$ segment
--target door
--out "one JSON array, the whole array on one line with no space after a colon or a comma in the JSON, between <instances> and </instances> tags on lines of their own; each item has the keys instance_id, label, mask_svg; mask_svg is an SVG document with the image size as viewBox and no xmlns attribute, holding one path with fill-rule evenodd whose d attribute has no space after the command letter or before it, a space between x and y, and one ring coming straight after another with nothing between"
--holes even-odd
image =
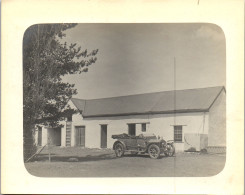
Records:
<instances>
[{"instance_id":1,"label":"door","mask_svg":"<svg viewBox=\"0 0 245 195\"><path fill-rule=\"evenodd\" d=\"M128 134L132 136L135 136L136 134L136 124L128 124Z\"/></svg>"},{"instance_id":2,"label":"door","mask_svg":"<svg viewBox=\"0 0 245 195\"><path fill-rule=\"evenodd\" d=\"M107 125L101 125L101 148L107 148Z\"/></svg>"},{"instance_id":3,"label":"door","mask_svg":"<svg viewBox=\"0 0 245 195\"><path fill-rule=\"evenodd\" d=\"M47 131L48 129L47 139L47 143L50 145L56 146L60 146L61 144L61 128L48 128Z\"/></svg>"},{"instance_id":4,"label":"door","mask_svg":"<svg viewBox=\"0 0 245 195\"><path fill-rule=\"evenodd\" d=\"M146 140L142 137L137 137L137 145L139 148L144 150L144 148L145 150L147 145L146 144Z\"/></svg>"},{"instance_id":5,"label":"door","mask_svg":"<svg viewBox=\"0 0 245 195\"><path fill-rule=\"evenodd\" d=\"M128 149L136 149L137 147L137 140L135 136L136 134L136 124L128 124L128 133L131 137L130 138L125 140L126 144Z\"/></svg>"},{"instance_id":6,"label":"door","mask_svg":"<svg viewBox=\"0 0 245 195\"><path fill-rule=\"evenodd\" d=\"M85 126L79 126L75 127L76 131L75 136L76 136L75 138L76 142L75 144L76 146L80 146L85 147Z\"/></svg>"},{"instance_id":7,"label":"door","mask_svg":"<svg viewBox=\"0 0 245 195\"><path fill-rule=\"evenodd\" d=\"M55 128L54 131L54 145L59 146L61 146L61 128Z\"/></svg>"},{"instance_id":8,"label":"door","mask_svg":"<svg viewBox=\"0 0 245 195\"><path fill-rule=\"evenodd\" d=\"M137 148L137 140L135 136L131 137L130 137L126 139L124 139L124 141L127 147L127 149L132 150L138 149Z\"/></svg>"},{"instance_id":9,"label":"door","mask_svg":"<svg viewBox=\"0 0 245 195\"><path fill-rule=\"evenodd\" d=\"M42 146L42 127L38 127L38 145L41 146Z\"/></svg>"}]
</instances>

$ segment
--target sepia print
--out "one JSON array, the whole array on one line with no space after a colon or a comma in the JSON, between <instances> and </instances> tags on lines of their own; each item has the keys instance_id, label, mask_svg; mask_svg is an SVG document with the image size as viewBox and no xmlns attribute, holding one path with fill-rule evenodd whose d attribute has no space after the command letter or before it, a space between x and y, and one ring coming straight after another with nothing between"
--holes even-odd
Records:
<instances>
[{"instance_id":1,"label":"sepia print","mask_svg":"<svg viewBox=\"0 0 245 195\"><path fill-rule=\"evenodd\" d=\"M25 167L31 175L42 177L208 177L216 175L223 170L226 160L226 43L224 34L221 28L215 24L201 23L103 23L36 24L29 27L25 32L23 39L23 145Z\"/></svg>"}]
</instances>

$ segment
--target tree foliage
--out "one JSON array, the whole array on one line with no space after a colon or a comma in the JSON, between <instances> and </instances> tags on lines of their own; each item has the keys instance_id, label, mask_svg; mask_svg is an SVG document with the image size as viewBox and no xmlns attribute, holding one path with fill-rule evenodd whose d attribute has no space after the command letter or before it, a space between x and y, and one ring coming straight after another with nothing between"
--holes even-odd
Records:
<instances>
[{"instance_id":1,"label":"tree foliage","mask_svg":"<svg viewBox=\"0 0 245 195\"><path fill-rule=\"evenodd\" d=\"M35 25L28 28L25 33L23 43L23 64L24 96L24 122L39 124L50 122L48 123L52 124L60 120L62 120L67 109L67 101L77 92L73 84L62 82L61 77L67 74L74 74L88 71L88 66L96 62L96 55L99 50L93 50L91 53L86 50L81 51L81 47L77 47L76 44L67 45L67 43L62 44L60 40L65 36L64 31L77 25L75 24L38 24L40 25Z\"/></svg>"},{"instance_id":2,"label":"tree foliage","mask_svg":"<svg viewBox=\"0 0 245 195\"><path fill-rule=\"evenodd\" d=\"M88 52L87 50L83 50L76 43L68 45L66 42L62 43L62 39L65 35L64 31L76 26L76 24L39 24L29 27L26 31L23 40L23 91L24 95L23 106L24 128L24 137L30 138L32 129L30 127L37 124L41 124L53 126L57 125L59 121L64 119L69 114L74 111L69 108L67 104L68 100L77 92L73 84L62 82L62 76L69 74L78 74L88 71L88 67L96 62L96 56L98 49Z\"/></svg>"}]
</instances>

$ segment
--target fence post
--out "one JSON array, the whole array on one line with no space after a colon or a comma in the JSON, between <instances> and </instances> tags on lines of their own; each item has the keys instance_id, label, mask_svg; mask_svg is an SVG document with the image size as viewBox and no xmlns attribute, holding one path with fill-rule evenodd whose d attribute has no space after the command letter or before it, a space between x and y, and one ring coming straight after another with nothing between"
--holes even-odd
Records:
<instances>
[{"instance_id":1,"label":"fence post","mask_svg":"<svg viewBox=\"0 0 245 195\"><path fill-rule=\"evenodd\" d=\"M49 162L51 162L51 158L50 149L50 137L48 135L48 146L49 158Z\"/></svg>"}]
</instances>

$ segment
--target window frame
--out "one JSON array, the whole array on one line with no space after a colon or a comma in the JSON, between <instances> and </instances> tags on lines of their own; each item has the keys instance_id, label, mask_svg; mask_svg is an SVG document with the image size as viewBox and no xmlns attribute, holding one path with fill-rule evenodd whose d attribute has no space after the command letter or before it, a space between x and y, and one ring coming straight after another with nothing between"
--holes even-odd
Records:
<instances>
[{"instance_id":1,"label":"window frame","mask_svg":"<svg viewBox=\"0 0 245 195\"><path fill-rule=\"evenodd\" d=\"M181 143L183 142L183 125L176 125L172 126L174 127L174 142ZM180 126L180 129L175 129L178 128L179 128Z\"/></svg>"},{"instance_id":2,"label":"window frame","mask_svg":"<svg viewBox=\"0 0 245 195\"><path fill-rule=\"evenodd\" d=\"M141 132L145 132L147 131L147 124L145 123L141 123ZM144 129L144 131L142 130ZM144 125L144 128L143 127Z\"/></svg>"}]
</instances>

